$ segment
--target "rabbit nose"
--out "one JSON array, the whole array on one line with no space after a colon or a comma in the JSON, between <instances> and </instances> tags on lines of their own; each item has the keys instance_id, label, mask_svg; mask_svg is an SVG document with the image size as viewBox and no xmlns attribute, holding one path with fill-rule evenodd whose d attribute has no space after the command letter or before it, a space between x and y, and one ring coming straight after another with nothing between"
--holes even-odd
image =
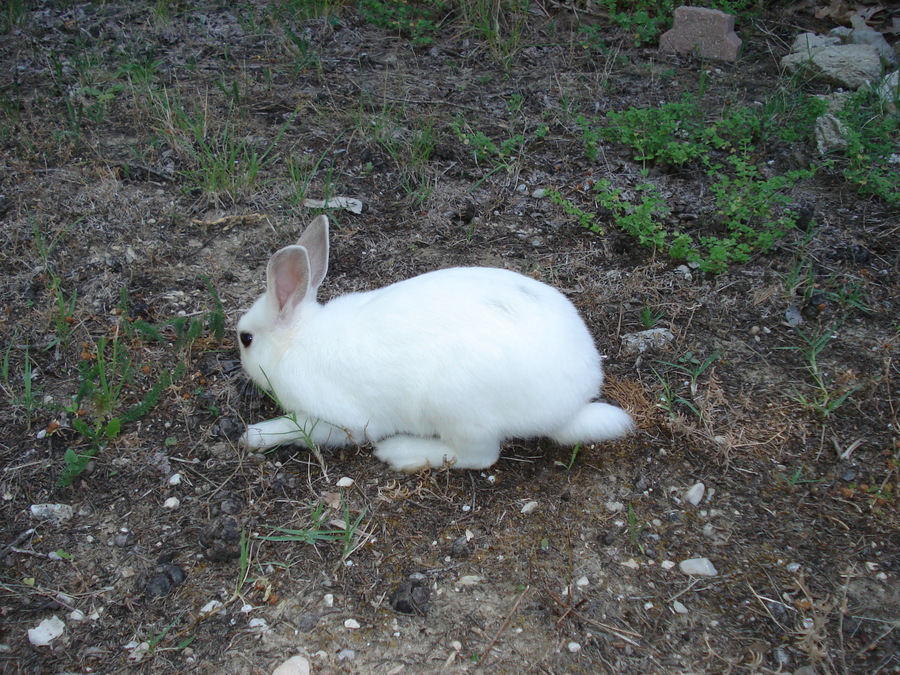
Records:
<instances>
[{"instance_id":1,"label":"rabbit nose","mask_svg":"<svg viewBox=\"0 0 900 675\"><path fill-rule=\"evenodd\" d=\"M241 343L244 348L249 348L253 340L253 336L251 333L243 332L238 335Z\"/></svg>"}]
</instances>

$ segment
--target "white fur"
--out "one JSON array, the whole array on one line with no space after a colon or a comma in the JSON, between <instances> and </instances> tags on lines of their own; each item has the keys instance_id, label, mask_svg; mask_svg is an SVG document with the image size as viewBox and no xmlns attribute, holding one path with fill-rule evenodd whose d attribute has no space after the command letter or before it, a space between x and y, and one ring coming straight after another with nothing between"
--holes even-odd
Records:
<instances>
[{"instance_id":1,"label":"white fur","mask_svg":"<svg viewBox=\"0 0 900 675\"><path fill-rule=\"evenodd\" d=\"M497 461L503 439L547 436L562 444L611 440L627 434L634 424L625 410L595 401L603 381L601 360L588 330L572 304L554 288L512 271L493 268L454 268L435 271L370 292L345 295L322 305L315 301L316 290L327 272L328 221L321 215L311 223L296 246L286 247L274 255L267 270L267 290L240 320L238 330L243 368L257 384L272 392L290 415L250 426L242 440L251 449L310 439L323 446L373 442L376 456L401 471L449 463L456 468L483 469ZM242 344L247 335L253 336L249 347Z\"/></svg>"}]
</instances>

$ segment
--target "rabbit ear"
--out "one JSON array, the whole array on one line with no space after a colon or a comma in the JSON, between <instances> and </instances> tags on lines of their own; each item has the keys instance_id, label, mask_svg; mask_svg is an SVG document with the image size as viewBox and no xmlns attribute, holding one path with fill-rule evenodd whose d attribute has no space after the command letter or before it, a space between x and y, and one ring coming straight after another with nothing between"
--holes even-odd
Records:
<instances>
[{"instance_id":1,"label":"rabbit ear","mask_svg":"<svg viewBox=\"0 0 900 675\"><path fill-rule=\"evenodd\" d=\"M309 257L310 289L317 289L322 282L327 272L329 252L329 222L327 216L319 215L311 222L298 240L297 245L306 248Z\"/></svg>"},{"instance_id":2,"label":"rabbit ear","mask_svg":"<svg viewBox=\"0 0 900 675\"><path fill-rule=\"evenodd\" d=\"M302 302L310 290L310 262L306 248L296 245L283 247L273 255L267 266L267 295L279 316L288 316L298 304Z\"/></svg>"}]
</instances>

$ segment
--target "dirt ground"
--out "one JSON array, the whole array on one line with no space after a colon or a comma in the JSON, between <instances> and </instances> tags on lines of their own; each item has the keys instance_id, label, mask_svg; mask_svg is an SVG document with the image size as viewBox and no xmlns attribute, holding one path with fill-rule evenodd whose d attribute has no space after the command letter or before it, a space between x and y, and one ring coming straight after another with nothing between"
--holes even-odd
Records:
<instances>
[{"instance_id":1,"label":"dirt ground","mask_svg":"<svg viewBox=\"0 0 900 675\"><path fill-rule=\"evenodd\" d=\"M779 59L797 32L834 26L807 11L764 13L756 24L738 25L745 49L738 63L716 64L636 46L601 17L580 16L596 45L584 46L574 13L560 3L537 4L505 68L478 35L448 27L426 45L363 21L352 8L320 20L273 14L259 6L124 3L42 4L0 38L0 270L0 325L4 398L0 413L0 670L4 673L269 673L292 655L304 655L315 673L900 673L900 544L897 491L898 214L895 207L859 194L835 172L801 182L790 193L809 220L768 252L721 275L703 274L641 247L611 224L596 234L536 189L580 196L589 182L606 176L622 187L642 181L645 167L684 221L710 207L703 172L642 165L626 147L603 143L596 160L585 158L575 117L675 101L702 86L709 109L761 100L780 85ZM562 289L579 308L607 359L605 396L633 413L640 430L621 442L571 449L541 439L509 443L490 470L396 474L363 447L316 457L300 446L249 454L236 442L246 424L277 414L242 374L232 329L262 288L268 256L295 239L314 213L303 199L357 198L363 211L332 210L331 265L321 300L453 265L490 265L518 270ZM797 401L811 382L798 331L827 337L817 360L845 401L825 417ZM816 157L812 143L760 147L759 164L793 169ZM621 340L651 324L671 330L674 341L636 355ZM66 627L48 646L33 646L27 632L54 616ZM498 144L521 133L519 149L475 158L478 131ZM62 486L68 452L97 454ZM707 557L718 574L689 577L678 564ZM71 513L34 515L41 504L67 504ZM704 485L701 502L691 505L686 492ZM308 533L282 542L279 527Z\"/></svg>"}]
</instances>

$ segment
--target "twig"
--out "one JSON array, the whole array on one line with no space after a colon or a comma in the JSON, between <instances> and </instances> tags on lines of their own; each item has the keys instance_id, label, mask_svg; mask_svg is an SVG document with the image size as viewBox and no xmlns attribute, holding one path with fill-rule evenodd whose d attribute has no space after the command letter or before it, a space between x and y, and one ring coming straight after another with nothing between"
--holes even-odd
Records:
<instances>
[{"instance_id":1,"label":"twig","mask_svg":"<svg viewBox=\"0 0 900 675\"><path fill-rule=\"evenodd\" d=\"M512 618L516 613L521 601L530 588L530 586L526 586L519 595L507 616L480 657L479 663L483 664L485 662L494 646L502 634L508 626Z\"/></svg>"},{"instance_id":2,"label":"twig","mask_svg":"<svg viewBox=\"0 0 900 675\"><path fill-rule=\"evenodd\" d=\"M20 552L17 547L36 532L35 528L29 528L17 536L15 540L0 551L0 561L11 551Z\"/></svg>"}]
</instances>

